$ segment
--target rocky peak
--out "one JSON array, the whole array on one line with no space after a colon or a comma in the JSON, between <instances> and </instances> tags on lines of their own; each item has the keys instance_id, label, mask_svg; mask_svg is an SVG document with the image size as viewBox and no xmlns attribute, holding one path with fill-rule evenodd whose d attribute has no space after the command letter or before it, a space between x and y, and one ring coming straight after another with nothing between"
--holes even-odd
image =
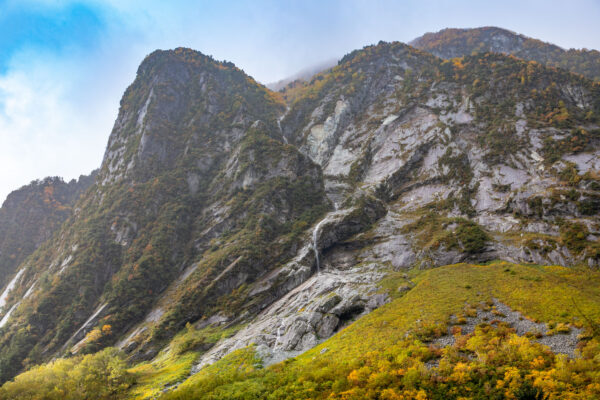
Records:
<instances>
[{"instance_id":1,"label":"rocky peak","mask_svg":"<svg viewBox=\"0 0 600 400\"><path fill-rule=\"evenodd\" d=\"M472 218L490 231L517 231L520 223L533 223L527 218L518 221L512 214L527 214L522 204L549 190L558 193L563 184L560 177L570 160L596 159L600 139L598 127L598 85L580 76L497 53L479 53L452 60L441 60L404 45L381 43L347 55L331 72L317 77L296 100L282 124L287 138L323 167L328 195L337 204L343 204L356 185L392 204L402 204L402 212L425 212L420 207L431 207L449 218ZM546 209L544 232L558 232L562 223L549 215L564 213L569 206L575 218L584 217L573 203L562 211ZM598 262L597 256L573 255L563 247L561 256L555 251L546 262L575 263L585 258L592 266ZM578 161L576 168L581 177L596 166ZM580 198L596 204L595 196L581 186ZM439 258L430 254L435 266L460 258ZM595 254L593 241L586 243L588 255ZM545 255L523 256L521 260L542 259ZM495 249L506 256L504 245L496 244ZM587 221L593 232L598 230L597 222Z\"/></svg>"},{"instance_id":2,"label":"rocky peak","mask_svg":"<svg viewBox=\"0 0 600 400\"><path fill-rule=\"evenodd\" d=\"M411 46L428 51L437 56L443 58L450 58L465 56L465 47L469 45L477 52L495 52L507 54L512 54L523 49L523 44L527 38L505 29L494 27L482 27L475 30L469 29L458 29L448 28L435 33L427 33L420 37L410 42ZM552 48L560 49L557 45Z\"/></svg>"},{"instance_id":3,"label":"rocky peak","mask_svg":"<svg viewBox=\"0 0 600 400\"><path fill-rule=\"evenodd\" d=\"M549 66L562 68L585 76L596 81L600 80L600 51L583 49L579 50L573 49L565 50L558 46L525 36L505 29L494 27L483 27L471 29L457 29L449 28L433 33L428 33L411 41L410 45L431 53L439 57L447 59L466 56L475 53L493 52L514 55L525 60L535 61Z\"/></svg>"},{"instance_id":4,"label":"rocky peak","mask_svg":"<svg viewBox=\"0 0 600 400\"><path fill-rule=\"evenodd\" d=\"M340 134L346 127L350 121L366 123L366 115L374 116L382 102L398 94L398 89L407 78L412 83L421 82L432 72L437 62L435 57L398 42L381 42L377 45L369 46L352 52L341 59L337 66L330 71L317 75L295 100L290 110L282 121L283 131L289 142L299 145L302 150L325 168L327 174L327 165L333 155L332 151ZM393 106L398 106L407 99L403 98Z\"/></svg>"},{"instance_id":5,"label":"rocky peak","mask_svg":"<svg viewBox=\"0 0 600 400\"><path fill-rule=\"evenodd\" d=\"M324 194L321 168L294 147L284 143L277 119L285 107L276 95L229 63L215 61L200 53L185 49L152 53L141 65L134 83L125 92L96 184L82 199L74 216L66 222L51 242L36 251L7 290L6 305L1 311L8 330L16 335L35 336L21 353L0 360L0 377L9 377L18 370L23 356L28 353L41 359L67 351L88 351L116 343L119 337L137 324L156 324L158 329L138 340L137 356L146 357L187 322L196 320L211 313L232 312L229 302L248 300L252 284L296 252L302 233L331 206ZM89 336L90 330L110 326L111 335ZM10 351L11 343L0 344L0 351ZM19 331L21 324L31 325L31 331ZM250 307L250 316L258 310Z\"/></svg>"},{"instance_id":6,"label":"rocky peak","mask_svg":"<svg viewBox=\"0 0 600 400\"><path fill-rule=\"evenodd\" d=\"M178 48L170 51L156 51L146 57L139 68L136 79L123 96L120 112L110 137L101 172L100 183L107 184L128 176L143 180L163 170L193 163L203 172L211 168L211 163L215 153L229 150L233 144L239 141L244 131L258 119L275 131L277 114L283 106L274 95L231 63L215 61L210 57L189 49Z\"/></svg>"}]
</instances>

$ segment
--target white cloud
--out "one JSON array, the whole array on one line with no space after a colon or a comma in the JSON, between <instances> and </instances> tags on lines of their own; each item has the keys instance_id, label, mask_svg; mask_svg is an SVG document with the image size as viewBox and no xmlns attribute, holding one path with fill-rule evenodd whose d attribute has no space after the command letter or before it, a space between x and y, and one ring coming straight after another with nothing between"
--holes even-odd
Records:
<instances>
[{"instance_id":1,"label":"white cloud","mask_svg":"<svg viewBox=\"0 0 600 400\"><path fill-rule=\"evenodd\" d=\"M25 53L16 58L5 75L0 77L0 168L0 199L4 199L9 192L35 179L58 175L70 180L99 166L112 118L97 118L81 112L77 104L73 104L73 90L78 80L77 68L48 57L34 58ZM72 83L60 77L67 74L73 79ZM72 72L65 74L65 70Z\"/></svg>"},{"instance_id":2,"label":"white cloud","mask_svg":"<svg viewBox=\"0 0 600 400\"><path fill-rule=\"evenodd\" d=\"M115 4L103 3L93 0L88 2L104 9L102 16L105 27L93 44L77 40L60 48L47 49L41 48L34 43L25 45L18 52L11 54L6 70L0 74L0 203L4 200L7 194L33 180L51 176L60 176L67 180L86 174L99 167L113 123L117 115L120 99L127 86L133 81L137 67L143 58L152 49L148 33L151 23L143 17L132 18L131 9L117 9ZM79 1L23 0L34 6L61 8ZM10 2L10 7L17 7L16 2Z\"/></svg>"}]
</instances>

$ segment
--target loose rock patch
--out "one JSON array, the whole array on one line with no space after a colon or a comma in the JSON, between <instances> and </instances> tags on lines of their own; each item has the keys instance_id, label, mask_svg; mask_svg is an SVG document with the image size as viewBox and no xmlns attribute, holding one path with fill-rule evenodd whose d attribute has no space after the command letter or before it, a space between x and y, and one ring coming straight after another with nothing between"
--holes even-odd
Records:
<instances>
[{"instance_id":1,"label":"loose rock patch","mask_svg":"<svg viewBox=\"0 0 600 400\"><path fill-rule=\"evenodd\" d=\"M545 323L537 323L529 319L500 301L493 299L493 307L489 310L477 309L477 315L474 317L467 316L465 323L460 324L462 334L469 334L474 332L476 326L483 323L494 321L500 321L508 324L514 329L516 334L520 336L524 336L528 334L532 334L541 337L532 340L549 347L551 351L557 354L564 354L571 358L575 358L575 351L578 341L578 336L582 331L581 329L571 326L568 332L556 333L548 335L550 330ZM452 333L452 328L458 322L456 316L452 316L452 319L455 324L449 327L447 334L432 341L432 344L442 347L453 345L456 339Z\"/></svg>"}]
</instances>

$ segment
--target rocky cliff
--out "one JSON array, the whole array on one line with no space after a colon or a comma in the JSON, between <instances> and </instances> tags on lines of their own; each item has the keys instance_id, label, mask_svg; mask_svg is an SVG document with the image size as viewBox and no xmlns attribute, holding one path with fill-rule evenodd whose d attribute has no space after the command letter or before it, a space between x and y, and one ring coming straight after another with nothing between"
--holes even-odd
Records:
<instances>
[{"instance_id":1,"label":"rocky cliff","mask_svg":"<svg viewBox=\"0 0 600 400\"><path fill-rule=\"evenodd\" d=\"M77 204L76 210L53 239L38 249L21 268L10 289L4 309L1 373L4 379L19 370L24 359L28 362L71 351L76 352L85 345L87 351L115 343L121 335L152 311L150 319L162 324L149 335L153 343L170 337L189 321L194 321L221 310L236 314L229 302L241 299L239 290L268 272L298 245L298 235L330 206L323 192L322 176L318 165L283 141L277 119L285 107L279 99L230 63L220 63L192 50L178 50L152 53L140 66L136 80L125 93L96 183ZM173 298L166 309L151 310L165 291ZM101 336L94 336L96 326L103 328Z\"/></svg>"},{"instance_id":2,"label":"rocky cliff","mask_svg":"<svg viewBox=\"0 0 600 400\"><path fill-rule=\"evenodd\" d=\"M566 50L558 46L525 36L505 29L494 27L485 27L470 29L446 29L433 33L428 33L408 43L417 48L430 52L439 57L447 59L469 55L476 53L493 52L516 56L521 59L535 61L545 65L560 68L583 75L596 81L600 81L600 54L597 50L577 49L570 49Z\"/></svg>"},{"instance_id":3,"label":"rocky cliff","mask_svg":"<svg viewBox=\"0 0 600 400\"><path fill-rule=\"evenodd\" d=\"M326 194L338 211L332 212L315 229L318 248L323 250L322 271L270 306L240 332L211 349L200 359L199 368L234 350L256 343L262 359L271 362L297 354L293 351L306 350L344 325L344 318L369 311L387 301L374 284L393 271L434 267L466 261L479 262L501 259L527 263L598 266L600 260L597 181L599 128L589 116L598 110L598 85L572 75L497 54L476 55L454 62L442 61L401 43L381 43L347 55L332 71L317 75L289 109L281 123L285 138L322 167ZM376 199L386 209L369 220L369 228L349 238L340 237L333 223L354 206L362 195ZM565 120L555 119L561 112L568 116ZM358 210L367 207L359 202Z\"/></svg>"},{"instance_id":4,"label":"rocky cliff","mask_svg":"<svg viewBox=\"0 0 600 400\"><path fill-rule=\"evenodd\" d=\"M0 373L4 381L29 364L65 354L91 352L111 344L124 350L132 361L153 359L179 333L191 329L229 332L215 340L204 340L191 346L202 353L195 363L195 372L236 350L254 344L265 363L276 362L310 349L355 320L388 302L391 294L381 290L380 282L403 271L436 267L463 261L479 263L497 259L519 262L596 268L600 261L598 210L600 206L600 86L587 78L497 53L480 53L448 61L401 43L382 43L349 53L332 69L317 75L290 96L273 93L232 65L187 49L157 51L143 60L134 83L125 92L97 180L76 205L76 210L52 239L40 247L20 268L8 291L0 333ZM401 275L406 291L414 285L407 276Z\"/></svg>"},{"instance_id":5,"label":"rocky cliff","mask_svg":"<svg viewBox=\"0 0 600 400\"><path fill-rule=\"evenodd\" d=\"M72 212L73 205L94 181L96 171L88 176L80 176L78 180L66 182L57 177L51 177L36 181L10 193L0 209L0 281L2 285L6 285L8 280L13 274L15 270L36 248L49 239Z\"/></svg>"}]
</instances>

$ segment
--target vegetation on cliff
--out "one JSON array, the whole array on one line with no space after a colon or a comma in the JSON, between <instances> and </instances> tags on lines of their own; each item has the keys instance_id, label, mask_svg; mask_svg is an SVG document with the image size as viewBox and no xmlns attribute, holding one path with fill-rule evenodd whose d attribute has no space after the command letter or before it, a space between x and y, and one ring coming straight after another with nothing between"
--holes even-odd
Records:
<instances>
[{"instance_id":1,"label":"vegetation on cliff","mask_svg":"<svg viewBox=\"0 0 600 400\"><path fill-rule=\"evenodd\" d=\"M485 27L472 29L446 29L433 33L428 33L410 42L411 46L427 51L444 58L451 58L469 55L475 53L496 52L513 55L522 59L534 61L553 67L561 68L587 77L596 81L600 81L600 54L597 50L577 49L564 50L558 46L511 32L504 29L493 27Z\"/></svg>"},{"instance_id":2,"label":"vegetation on cliff","mask_svg":"<svg viewBox=\"0 0 600 400\"><path fill-rule=\"evenodd\" d=\"M341 399L588 398L600 395L600 274L581 264L600 259L595 216L598 206L598 172L581 173L565 156L588 155L600 145L600 85L585 77L510 55L480 51L444 60L401 43L381 43L347 54L336 67L275 95L234 66L186 49L152 53L141 65L136 80L126 91L98 178L54 236L29 256L3 310L10 318L0 331L0 398L56 398L71 392L80 398L265 399L337 398ZM292 312L335 322L312 342L313 349L281 363L268 366L260 346L235 345L230 355L190 376L194 364L218 342L232 337L282 298L296 294L314 296ZM311 159L310 144L322 137L335 143L337 130L347 136L364 133L340 157L356 154L346 174ZM522 259L530 252L577 260L571 268L497 261L482 265L513 243L523 246L505 258ZM334 282L317 295L300 287L315 272L314 254L339 275L363 274L354 281L341 283L323 268L323 279ZM503 320L495 304L503 304L548 328L521 334ZM576 358L555 353L537 340L581 331ZM479 184L487 179L504 208L478 210ZM518 187L492 180L492 171L515 175L531 173L533 183ZM541 156L515 152L528 143L518 125L536 131ZM431 195L425 205L404 194L428 185L444 188L444 196ZM448 259L474 261L424 270L422 260L438 252ZM350 286L368 283L370 297L349 307L357 296ZM484 311L499 317L476 321L473 332L465 327ZM264 325L275 345L281 340L280 329ZM318 313L309 300L336 304ZM378 140L394 149L388 154L376 154ZM432 123L416 129L406 115ZM433 131L440 135L428 143L418 142ZM334 316L332 309L339 303L348 307ZM354 322L354 317L379 306L389 302ZM507 220L519 229L501 230ZM347 288L346 299L334 291Z\"/></svg>"}]
</instances>

